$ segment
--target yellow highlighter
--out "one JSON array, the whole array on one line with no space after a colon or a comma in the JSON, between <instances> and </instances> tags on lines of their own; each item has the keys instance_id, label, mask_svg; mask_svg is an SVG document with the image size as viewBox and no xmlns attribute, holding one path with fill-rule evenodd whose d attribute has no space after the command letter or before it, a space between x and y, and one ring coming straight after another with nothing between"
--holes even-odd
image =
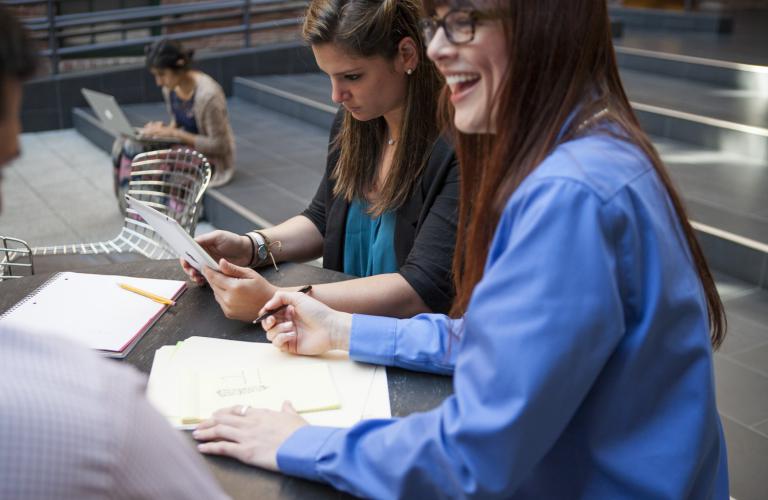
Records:
<instances>
[{"instance_id":1,"label":"yellow highlighter","mask_svg":"<svg viewBox=\"0 0 768 500\"><path fill-rule=\"evenodd\" d=\"M124 283L118 283L119 286L124 289L138 294L148 298L159 303L167 305L175 305L175 301L152 293L135 287Z\"/></svg>"}]
</instances>

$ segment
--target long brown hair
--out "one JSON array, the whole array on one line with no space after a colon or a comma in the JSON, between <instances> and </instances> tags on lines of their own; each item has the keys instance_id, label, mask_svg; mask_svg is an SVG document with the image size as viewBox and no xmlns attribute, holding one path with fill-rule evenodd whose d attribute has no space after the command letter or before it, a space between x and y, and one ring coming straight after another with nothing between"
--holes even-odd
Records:
<instances>
[{"instance_id":1,"label":"long brown hair","mask_svg":"<svg viewBox=\"0 0 768 500\"><path fill-rule=\"evenodd\" d=\"M426 48L418 26L421 9L418 0L313 0L308 6L303 27L303 36L306 42L313 45L332 43L356 58L379 56L392 61L397 54L399 42L406 37L411 37L417 46L419 63L407 80L407 90L400 137L397 142L391 169L382 185L376 185L377 166L386 132L386 124L383 117L364 122L357 120L345 109L341 129L332 144L340 155L331 176L335 181L334 194L350 201L356 198L364 199L367 192L377 186L378 195L369 208L373 216L398 208L408 199L427 162L431 147L438 135L437 114L437 101L442 84L442 77L426 56Z\"/></svg>"},{"instance_id":2,"label":"long brown hair","mask_svg":"<svg viewBox=\"0 0 768 500\"><path fill-rule=\"evenodd\" d=\"M503 12L502 20L508 57L508 68L496 100L497 113L496 134L492 136L457 134L456 148L461 170L461 198L457 242L473 241L473 245L457 245L453 263L456 298L450 314L458 317L466 311L473 289L482 277L490 243L505 204L515 190L560 142L567 141L588 132L578 126L598 114L603 121L618 125L622 131L621 138L637 145L648 157L669 195L684 233L706 296L712 345L717 348L724 339L726 328L725 313L713 279L682 202L657 152L641 128L624 91L618 72L605 0L492 0L480 2L484 6L498 1L496 12Z\"/></svg>"}]
</instances>

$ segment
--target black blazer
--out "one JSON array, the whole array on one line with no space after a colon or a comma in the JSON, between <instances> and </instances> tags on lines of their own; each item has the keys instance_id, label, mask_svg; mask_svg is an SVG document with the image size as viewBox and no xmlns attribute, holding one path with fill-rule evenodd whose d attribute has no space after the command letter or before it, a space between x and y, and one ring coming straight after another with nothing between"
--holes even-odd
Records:
<instances>
[{"instance_id":1,"label":"black blazer","mask_svg":"<svg viewBox=\"0 0 768 500\"><path fill-rule=\"evenodd\" d=\"M394 242L398 271L433 311L445 313L450 309L454 295L451 274L451 267L455 241L458 213L459 180L458 165L452 145L445 138L439 137L434 144L427 164L410 197L396 212L396 220ZM330 145L325 174L310 205L302 214L314 223L324 238L323 253L323 266L328 269L343 271L345 228L349 205L344 199L333 195L334 182L330 177L338 157L338 153L330 153ZM338 113L329 137L334 138L340 124L341 113Z\"/></svg>"}]
</instances>

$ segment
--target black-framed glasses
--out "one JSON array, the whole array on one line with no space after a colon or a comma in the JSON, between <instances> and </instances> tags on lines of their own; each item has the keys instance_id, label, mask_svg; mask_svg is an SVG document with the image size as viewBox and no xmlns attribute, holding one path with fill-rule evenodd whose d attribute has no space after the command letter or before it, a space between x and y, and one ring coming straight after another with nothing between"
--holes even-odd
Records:
<instances>
[{"instance_id":1,"label":"black-framed glasses","mask_svg":"<svg viewBox=\"0 0 768 500\"><path fill-rule=\"evenodd\" d=\"M475 10L461 9L449 10L441 19L436 16L420 19L419 24L426 44L428 45L434 37L439 28L443 28L447 39L450 43L457 45L469 43L474 39L476 25L479 20L495 17Z\"/></svg>"}]
</instances>

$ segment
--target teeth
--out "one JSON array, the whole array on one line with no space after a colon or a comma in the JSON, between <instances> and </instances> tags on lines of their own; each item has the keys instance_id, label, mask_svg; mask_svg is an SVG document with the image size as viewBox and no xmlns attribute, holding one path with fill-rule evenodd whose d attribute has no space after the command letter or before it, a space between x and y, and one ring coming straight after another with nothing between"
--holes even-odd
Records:
<instances>
[{"instance_id":1,"label":"teeth","mask_svg":"<svg viewBox=\"0 0 768 500\"><path fill-rule=\"evenodd\" d=\"M479 79L479 75L471 74L455 74L446 76L446 83L449 85L454 85L462 83L474 81Z\"/></svg>"}]
</instances>

